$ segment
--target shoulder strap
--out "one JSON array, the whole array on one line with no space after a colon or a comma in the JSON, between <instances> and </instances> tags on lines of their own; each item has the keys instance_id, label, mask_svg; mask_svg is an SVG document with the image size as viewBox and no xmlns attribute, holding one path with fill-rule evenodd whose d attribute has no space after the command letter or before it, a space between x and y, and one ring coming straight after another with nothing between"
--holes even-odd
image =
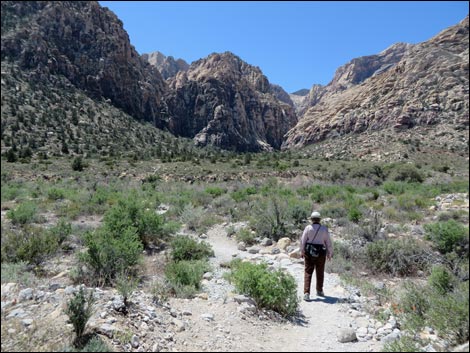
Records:
<instances>
[{"instance_id":1,"label":"shoulder strap","mask_svg":"<svg viewBox=\"0 0 470 353\"><path fill-rule=\"evenodd\" d=\"M321 226L319 223L319 226L312 241L312 243L315 239L317 235L319 230L320 230ZM313 229L313 226L312 227Z\"/></svg>"}]
</instances>

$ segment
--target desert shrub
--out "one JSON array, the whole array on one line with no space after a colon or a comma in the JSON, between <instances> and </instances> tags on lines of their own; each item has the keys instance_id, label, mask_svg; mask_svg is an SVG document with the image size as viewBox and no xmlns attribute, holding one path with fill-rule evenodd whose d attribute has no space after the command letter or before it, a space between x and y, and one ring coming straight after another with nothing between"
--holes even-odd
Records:
<instances>
[{"instance_id":1,"label":"desert shrub","mask_svg":"<svg viewBox=\"0 0 470 353\"><path fill-rule=\"evenodd\" d=\"M394 340L390 342L385 343L383 350L385 352L425 352L425 350L421 349L416 338L405 334L400 336L397 340Z\"/></svg>"},{"instance_id":2,"label":"desert shrub","mask_svg":"<svg viewBox=\"0 0 470 353\"><path fill-rule=\"evenodd\" d=\"M369 209L366 214L365 218L360 219L359 224L360 231L359 235L366 239L368 241L373 241L378 240L381 236L380 232L383 226L382 217L380 213L371 209Z\"/></svg>"},{"instance_id":3,"label":"desert shrub","mask_svg":"<svg viewBox=\"0 0 470 353\"><path fill-rule=\"evenodd\" d=\"M334 245L334 260L326 262L326 271L330 273L330 272L337 273L345 273L350 271L354 268L355 259L354 261L356 255L354 250L352 246L347 243L338 241Z\"/></svg>"},{"instance_id":4,"label":"desert shrub","mask_svg":"<svg viewBox=\"0 0 470 353\"><path fill-rule=\"evenodd\" d=\"M431 224L425 224L424 227L426 233L425 238L431 241L434 247L442 253L445 254L455 251L461 253L464 251L465 245L468 244L468 228L453 220L451 220L444 222L439 222ZM467 245L466 255L468 258L468 245Z\"/></svg>"},{"instance_id":5,"label":"desert shrub","mask_svg":"<svg viewBox=\"0 0 470 353\"><path fill-rule=\"evenodd\" d=\"M206 260L201 260L191 261L184 260L180 261L171 261L166 265L165 274L174 294L178 297L185 297L187 298L193 296L200 288L200 284L204 273L210 270L210 266Z\"/></svg>"},{"instance_id":6,"label":"desert shrub","mask_svg":"<svg viewBox=\"0 0 470 353\"><path fill-rule=\"evenodd\" d=\"M469 339L469 282L465 281L460 283L453 291L447 293L447 295L442 295L441 292L433 293L429 310L426 314L427 323L432 327L436 328L441 335L453 342L459 344L466 343Z\"/></svg>"},{"instance_id":7,"label":"desert shrub","mask_svg":"<svg viewBox=\"0 0 470 353\"><path fill-rule=\"evenodd\" d=\"M5 283L14 282L19 284L25 287L32 287L38 283L38 278L32 272L28 271L29 265L26 261L19 261L15 263L9 263L2 260L1 269L1 284ZM3 248L2 250L2 257L3 255Z\"/></svg>"},{"instance_id":8,"label":"desert shrub","mask_svg":"<svg viewBox=\"0 0 470 353\"><path fill-rule=\"evenodd\" d=\"M248 245L252 245L256 243L255 235L250 229L246 228L243 228L239 230L236 235L236 238L238 242L243 242Z\"/></svg>"},{"instance_id":9,"label":"desert shrub","mask_svg":"<svg viewBox=\"0 0 470 353\"><path fill-rule=\"evenodd\" d=\"M214 256L214 253L209 243L203 241L199 242L192 238L188 236L177 236L172 240L171 244L172 252L171 252L173 261L177 262L185 260L187 261L192 260L201 260L206 259L209 257Z\"/></svg>"},{"instance_id":10,"label":"desert shrub","mask_svg":"<svg viewBox=\"0 0 470 353\"><path fill-rule=\"evenodd\" d=\"M451 291L454 285L454 278L451 272L445 267L441 265L437 265L432 268L430 276L428 278L428 282L431 287L439 293L443 295Z\"/></svg>"},{"instance_id":11,"label":"desert shrub","mask_svg":"<svg viewBox=\"0 0 470 353\"><path fill-rule=\"evenodd\" d=\"M67 314L76 334L76 338L75 342L78 347L84 334L86 325L88 321L92 315L94 309L93 307L95 300L91 291L87 294L83 287L80 287L79 291L75 292L72 298L68 301L65 309L65 313Z\"/></svg>"},{"instance_id":12,"label":"desert shrub","mask_svg":"<svg viewBox=\"0 0 470 353\"><path fill-rule=\"evenodd\" d=\"M57 188L50 188L48 191L47 196L49 200L53 200L54 201L58 200L66 198L65 197L65 192L63 189Z\"/></svg>"},{"instance_id":13,"label":"desert shrub","mask_svg":"<svg viewBox=\"0 0 470 353\"><path fill-rule=\"evenodd\" d=\"M382 184L382 187L386 193L393 195L398 195L402 194L407 191L409 186L407 183L394 181L387 181Z\"/></svg>"},{"instance_id":14,"label":"desert shrub","mask_svg":"<svg viewBox=\"0 0 470 353\"><path fill-rule=\"evenodd\" d=\"M397 181L402 181L410 183L421 183L424 181L424 177L421 171L413 165L409 164L402 164L395 167L390 173L388 177L390 180Z\"/></svg>"},{"instance_id":15,"label":"desert shrub","mask_svg":"<svg viewBox=\"0 0 470 353\"><path fill-rule=\"evenodd\" d=\"M57 241L58 245L60 245L71 235L72 231L72 225L65 220L65 219L61 218L56 225L52 227L48 230L51 234Z\"/></svg>"},{"instance_id":16,"label":"desert shrub","mask_svg":"<svg viewBox=\"0 0 470 353\"><path fill-rule=\"evenodd\" d=\"M428 250L414 239L393 239L379 240L375 242L367 244L366 251L366 263L372 272L379 273L386 273L394 275L406 276L414 274L418 271L427 269L432 259Z\"/></svg>"},{"instance_id":17,"label":"desert shrub","mask_svg":"<svg viewBox=\"0 0 470 353\"><path fill-rule=\"evenodd\" d=\"M421 285L408 281L405 282L404 291L401 295L396 310L404 328L414 332L418 332L427 326L432 327L438 330L440 336L445 338L452 344L459 344L468 341L469 337L469 286L468 281L462 282L455 286L454 289L443 294L442 289L434 286Z\"/></svg>"},{"instance_id":18,"label":"desert shrub","mask_svg":"<svg viewBox=\"0 0 470 353\"><path fill-rule=\"evenodd\" d=\"M338 203L331 203L324 205L322 208L322 216L325 218L330 217L328 218L338 219L346 217L348 214L348 210L342 205Z\"/></svg>"},{"instance_id":19,"label":"desert shrub","mask_svg":"<svg viewBox=\"0 0 470 353\"><path fill-rule=\"evenodd\" d=\"M138 283L138 279L133 276L132 273L128 273L128 270L118 274L115 283L116 288L123 298L124 305L128 308L129 304L128 299L137 287Z\"/></svg>"},{"instance_id":20,"label":"desert shrub","mask_svg":"<svg viewBox=\"0 0 470 353\"><path fill-rule=\"evenodd\" d=\"M362 216L362 212L360 210L358 206L354 205L348 209L348 220L352 222L357 223L359 222Z\"/></svg>"},{"instance_id":21,"label":"desert shrub","mask_svg":"<svg viewBox=\"0 0 470 353\"><path fill-rule=\"evenodd\" d=\"M66 352L113 352L113 350L97 335L94 336L90 338L86 344L82 348L68 347L64 348L65 353Z\"/></svg>"},{"instance_id":22,"label":"desert shrub","mask_svg":"<svg viewBox=\"0 0 470 353\"><path fill-rule=\"evenodd\" d=\"M400 208L401 209L405 211L410 212L415 210L419 210L425 208L429 206L429 201L425 198L419 195L408 193L404 193L406 194L399 195L397 198L398 204Z\"/></svg>"},{"instance_id":23,"label":"desert shrub","mask_svg":"<svg viewBox=\"0 0 470 353\"><path fill-rule=\"evenodd\" d=\"M155 243L166 238L172 230L171 228L165 227L163 217L157 214L143 202L139 202L137 196L132 195L129 197L120 199L117 204L110 209L105 213L104 220L106 226L112 233L116 234L130 227L134 227L140 240L144 246L148 246L151 243Z\"/></svg>"},{"instance_id":24,"label":"desert shrub","mask_svg":"<svg viewBox=\"0 0 470 353\"><path fill-rule=\"evenodd\" d=\"M53 233L41 228L28 226L15 232L7 231L2 234L1 255L2 262L19 262L23 261L35 265L39 265L47 258L56 252L59 248L59 240Z\"/></svg>"},{"instance_id":25,"label":"desert shrub","mask_svg":"<svg viewBox=\"0 0 470 353\"><path fill-rule=\"evenodd\" d=\"M83 171L87 166L87 165L83 160L81 156L77 156L79 157L75 157L72 162L72 169L75 171Z\"/></svg>"},{"instance_id":26,"label":"desert shrub","mask_svg":"<svg viewBox=\"0 0 470 353\"><path fill-rule=\"evenodd\" d=\"M86 252L79 254L80 261L88 266L92 272L89 279L93 282L109 284L120 273L132 270L132 268L138 264L141 257L142 248L142 244L137 235L137 231L134 227L129 227L116 233L110 230L106 225L92 232L85 233L85 245L88 247Z\"/></svg>"},{"instance_id":27,"label":"desert shrub","mask_svg":"<svg viewBox=\"0 0 470 353\"><path fill-rule=\"evenodd\" d=\"M250 195L254 195L258 192L257 191L256 187L252 186L248 186L248 187L238 190L235 191L231 193L232 198L238 203L244 201L246 201L249 197Z\"/></svg>"},{"instance_id":28,"label":"desert shrub","mask_svg":"<svg viewBox=\"0 0 470 353\"><path fill-rule=\"evenodd\" d=\"M8 201L13 200L17 198L21 195L23 191L21 186L15 183L11 183L5 182L2 179L1 192L1 201Z\"/></svg>"},{"instance_id":29,"label":"desert shrub","mask_svg":"<svg viewBox=\"0 0 470 353\"><path fill-rule=\"evenodd\" d=\"M302 225L308 218L310 216L309 211L309 207L305 204L301 204L297 203L289 207L290 218L293 219L294 223L298 226Z\"/></svg>"},{"instance_id":30,"label":"desert shrub","mask_svg":"<svg viewBox=\"0 0 470 353\"><path fill-rule=\"evenodd\" d=\"M231 264L232 272L229 278L234 284L238 291L253 298L259 307L275 311L285 316L290 316L296 313L298 305L297 286L294 278L289 274L284 272L280 269L272 272L268 268L266 264L254 264L247 262L236 262Z\"/></svg>"},{"instance_id":31,"label":"desert shrub","mask_svg":"<svg viewBox=\"0 0 470 353\"><path fill-rule=\"evenodd\" d=\"M35 203L29 202L23 202L15 209L7 211L7 217L11 219L12 223L16 225L22 225L33 222L37 219L37 207Z\"/></svg>"},{"instance_id":32,"label":"desert shrub","mask_svg":"<svg viewBox=\"0 0 470 353\"><path fill-rule=\"evenodd\" d=\"M206 213L203 207L199 206L200 207L194 207L192 203L189 203L184 206L182 211L180 215L180 219L190 230L199 231L204 231L203 222L206 217Z\"/></svg>"},{"instance_id":33,"label":"desert shrub","mask_svg":"<svg viewBox=\"0 0 470 353\"><path fill-rule=\"evenodd\" d=\"M212 187L206 187L205 192L209 194L213 197L218 197L226 193L226 190L222 188L214 186Z\"/></svg>"},{"instance_id":34,"label":"desert shrub","mask_svg":"<svg viewBox=\"0 0 470 353\"><path fill-rule=\"evenodd\" d=\"M267 237L276 241L285 236L287 232L287 225L289 218L287 201L283 200L276 196L274 196L266 200L258 200L254 208L250 222L252 227L260 237Z\"/></svg>"}]
</instances>

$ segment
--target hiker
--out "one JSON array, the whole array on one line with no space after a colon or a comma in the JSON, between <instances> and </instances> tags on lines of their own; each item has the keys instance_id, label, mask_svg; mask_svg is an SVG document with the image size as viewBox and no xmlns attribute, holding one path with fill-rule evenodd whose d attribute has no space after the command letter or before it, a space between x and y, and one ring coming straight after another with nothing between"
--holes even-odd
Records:
<instances>
[{"instance_id":1,"label":"hiker","mask_svg":"<svg viewBox=\"0 0 470 353\"><path fill-rule=\"evenodd\" d=\"M326 259L331 260L333 253L332 241L331 240L328 229L326 226L320 224L321 216L319 212L313 211L310 217L312 224L306 226L301 237L300 252L302 258L304 258L305 267L304 276L304 300L310 300L310 288L312 275L315 269L316 271L316 290L317 296L324 296L323 288L324 278L324 272Z\"/></svg>"}]
</instances>

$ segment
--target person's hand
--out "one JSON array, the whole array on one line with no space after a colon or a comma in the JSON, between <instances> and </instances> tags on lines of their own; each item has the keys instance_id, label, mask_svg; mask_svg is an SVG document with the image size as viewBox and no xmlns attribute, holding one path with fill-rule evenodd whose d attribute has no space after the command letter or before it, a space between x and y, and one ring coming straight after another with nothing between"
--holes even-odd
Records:
<instances>
[{"instance_id":1,"label":"person's hand","mask_svg":"<svg viewBox=\"0 0 470 353\"><path fill-rule=\"evenodd\" d=\"M300 253L300 257L303 258L304 258L304 253Z\"/></svg>"}]
</instances>

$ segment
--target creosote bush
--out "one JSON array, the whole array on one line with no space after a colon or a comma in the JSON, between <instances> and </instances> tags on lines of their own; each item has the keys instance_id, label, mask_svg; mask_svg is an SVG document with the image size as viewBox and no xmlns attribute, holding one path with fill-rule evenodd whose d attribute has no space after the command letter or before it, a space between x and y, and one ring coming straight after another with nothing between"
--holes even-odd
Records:
<instances>
[{"instance_id":1,"label":"creosote bush","mask_svg":"<svg viewBox=\"0 0 470 353\"><path fill-rule=\"evenodd\" d=\"M259 307L275 311L285 316L291 316L295 314L297 310L299 300L297 296L297 285L295 279L289 274L280 269L275 271L269 271L267 264L253 264L248 262L232 261L231 266L232 272L229 278L234 284L238 291L253 298Z\"/></svg>"},{"instance_id":2,"label":"creosote bush","mask_svg":"<svg viewBox=\"0 0 470 353\"><path fill-rule=\"evenodd\" d=\"M197 260L206 259L209 257L214 256L214 253L209 243L203 241L200 242L188 236L176 236L171 243L172 252L171 252L173 261L177 262L185 260Z\"/></svg>"},{"instance_id":3,"label":"creosote bush","mask_svg":"<svg viewBox=\"0 0 470 353\"><path fill-rule=\"evenodd\" d=\"M427 270L432 259L429 252L424 246L412 238L410 239L392 239L380 240L367 244L366 251L366 263L373 272L378 273L386 273L394 275L405 276L416 274L420 270Z\"/></svg>"}]
</instances>

